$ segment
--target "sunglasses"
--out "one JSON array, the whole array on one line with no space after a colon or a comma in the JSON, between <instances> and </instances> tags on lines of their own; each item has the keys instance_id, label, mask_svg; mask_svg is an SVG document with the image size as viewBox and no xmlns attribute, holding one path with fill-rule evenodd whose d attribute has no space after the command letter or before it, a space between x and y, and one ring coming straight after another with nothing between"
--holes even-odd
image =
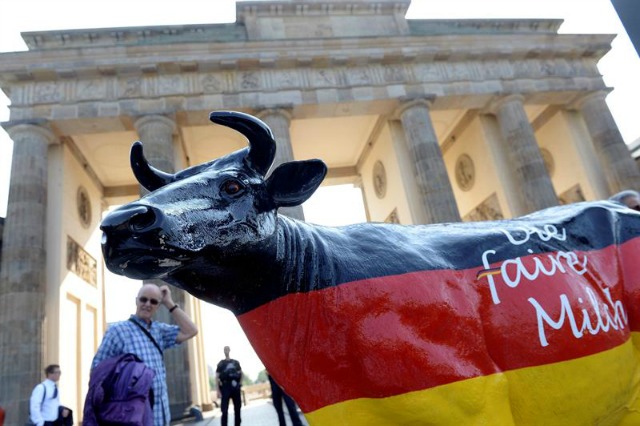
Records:
<instances>
[{"instance_id":1,"label":"sunglasses","mask_svg":"<svg viewBox=\"0 0 640 426\"><path fill-rule=\"evenodd\" d=\"M152 298L148 298L144 296L140 297L138 299L141 304L145 304L145 303L149 302L153 305L157 305L159 304L159 300Z\"/></svg>"}]
</instances>

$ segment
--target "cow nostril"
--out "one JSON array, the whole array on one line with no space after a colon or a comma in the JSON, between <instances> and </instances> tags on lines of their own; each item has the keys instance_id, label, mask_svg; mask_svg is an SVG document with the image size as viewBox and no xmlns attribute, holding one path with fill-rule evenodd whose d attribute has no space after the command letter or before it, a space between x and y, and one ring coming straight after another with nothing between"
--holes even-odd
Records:
<instances>
[{"instance_id":1,"label":"cow nostril","mask_svg":"<svg viewBox=\"0 0 640 426\"><path fill-rule=\"evenodd\" d=\"M146 209L146 211L139 213L135 214L129 221L128 225L129 229L133 232L140 232L145 230L154 224L156 220L156 216L152 209Z\"/></svg>"}]
</instances>

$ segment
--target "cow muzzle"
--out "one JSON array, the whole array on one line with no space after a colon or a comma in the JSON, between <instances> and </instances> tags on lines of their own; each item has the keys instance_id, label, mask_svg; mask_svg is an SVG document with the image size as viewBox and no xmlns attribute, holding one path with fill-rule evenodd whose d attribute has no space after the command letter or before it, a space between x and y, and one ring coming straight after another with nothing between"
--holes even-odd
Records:
<instances>
[{"instance_id":1,"label":"cow muzzle","mask_svg":"<svg viewBox=\"0 0 640 426\"><path fill-rule=\"evenodd\" d=\"M145 205L127 205L109 214L102 222L100 228L105 234L119 233L123 232L132 234L140 234L152 231L160 228L164 219L163 213L158 209L154 207Z\"/></svg>"},{"instance_id":2,"label":"cow muzzle","mask_svg":"<svg viewBox=\"0 0 640 426\"><path fill-rule=\"evenodd\" d=\"M163 244L165 233L166 218L162 211L152 206L140 204L130 204L117 209L105 217L100 227L103 232L102 241L102 249L106 265L112 272L134 278L151 278L161 275L176 266L174 261L170 261L167 257L176 259L172 249Z\"/></svg>"}]
</instances>

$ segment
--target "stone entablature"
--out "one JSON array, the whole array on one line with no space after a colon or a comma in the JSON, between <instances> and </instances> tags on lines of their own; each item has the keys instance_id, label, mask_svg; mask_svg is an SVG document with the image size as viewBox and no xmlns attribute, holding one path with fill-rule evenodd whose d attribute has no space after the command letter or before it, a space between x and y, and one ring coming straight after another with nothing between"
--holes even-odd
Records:
<instances>
[{"instance_id":1,"label":"stone entablature","mask_svg":"<svg viewBox=\"0 0 640 426\"><path fill-rule=\"evenodd\" d=\"M595 63L610 49L611 35L562 35L556 33L561 21L552 19L526 20L405 20L410 0L351 1L311 0L303 2L240 2L236 4L237 22L229 24L149 27L38 32L23 34L31 51L3 54L0 64L0 86L11 98L11 121L133 115L144 113L168 113L222 107L337 102L423 96L476 96L469 106L482 106L488 94L566 92L559 103L569 102L575 92L593 91L605 88Z\"/></svg>"},{"instance_id":2,"label":"stone entablature","mask_svg":"<svg viewBox=\"0 0 640 426\"><path fill-rule=\"evenodd\" d=\"M351 66L324 68L261 69L253 71L226 71L164 75L153 74L137 76L21 83L11 86L11 121L39 118L54 120L87 117L111 117L125 114L134 115L141 113L167 113L225 107L251 107L255 105L267 105L316 103L320 101L343 102L395 99L408 96L477 97L475 101L467 99L467 107L483 107L487 96L497 93L513 93L534 94L555 93L555 100L545 95L544 102L566 104L573 100L574 92L589 92L606 88L592 60L549 60L446 62Z\"/></svg>"},{"instance_id":3,"label":"stone entablature","mask_svg":"<svg viewBox=\"0 0 640 426\"><path fill-rule=\"evenodd\" d=\"M259 1L245 1L236 3L236 11L239 22L244 22L248 16L264 17L281 16L305 16L310 19L319 16L364 15L376 15L387 14L404 16L408 10L411 0L380 0L376 1L360 0L306 0L302 3L282 0L269 2Z\"/></svg>"},{"instance_id":4,"label":"stone entablature","mask_svg":"<svg viewBox=\"0 0 640 426\"><path fill-rule=\"evenodd\" d=\"M513 34L536 33L556 34L561 25L564 20L558 19L493 19L489 20L485 19L437 19L433 20L413 19L407 20L409 30L409 34L416 36L421 35L451 35L474 34L478 35L483 34Z\"/></svg>"},{"instance_id":5,"label":"stone entablature","mask_svg":"<svg viewBox=\"0 0 640 426\"><path fill-rule=\"evenodd\" d=\"M181 43L221 43L250 41L244 22L224 24L156 26L152 27L129 27L115 28L25 32L21 35L30 51L123 46L163 45ZM562 21L550 19L528 19L524 20L508 19L486 20L453 20L441 19L433 20L407 19L408 31L407 36L521 34L534 33L555 34ZM334 38L340 36L334 32L328 33L307 31L304 36L297 39Z\"/></svg>"},{"instance_id":6,"label":"stone entablature","mask_svg":"<svg viewBox=\"0 0 640 426\"><path fill-rule=\"evenodd\" d=\"M525 93L528 102L567 104L579 94L604 89L605 85L596 66L597 60L609 50L613 37L609 35L574 35L556 34L561 20L407 20L403 17L411 1L405 0L337 2L316 0L308 2L237 2L238 23L231 24L60 31L28 33L24 36L32 51L2 54L0 65L0 86L11 98L11 122L31 121L35 119L60 120L94 117L112 117L150 113L165 114L222 108L250 108L256 105L270 106L386 100L425 96L437 98L434 109L456 106L463 97L465 108L482 108L493 94ZM371 24L371 19L389 20L386 27ZM361 37L368 31L376 30L376 37ZM310 30L315 24L324 29L318 33ZM342 18L357 21L345 23Z\"/></svg>"},{"instance_id":7,"label":"stone entablature","mask_svg":"<svg viewBox=\"0 0 640 426\"><path fill-rule=\"evenodd\" d=\"M176 43L221 42L247 41L246 29L243 24L234 23L226 24L156 26L150 27L131 27L96 29L88 29L26 32L20 33L30 51L61 49L92 48L110 46L163 45Z\"/></svg>"},{"instance_id":8,"label":"stone entablature","mask_svg":"<svg viewBox=\"0 0 640 426\"><path fill-rule=\"evenodd\" d=\"M3 60L0 66L0 83L40 80L84 78L99 76L204 71L222 69L251 69L299 66L311 66L316 67L349 64L425 62L444 60L448 61L521 59L534 58L570 60L584 58L596 61L609 50L613 35L523 34L518 35L498 34L472 35L468 34L451 35L404 36L360 39L350 38L291 40L285 45L276 41L262 41L223 43L212 41L205 43L190 42L169 44L150 44L126 47L107 46L70 49L52 49L2 54Z\"/></svg>"},{"instance_id":9,"label":"stone entablature","mask_svg":"<svg viewBox=\"0 0 640 426\"><path fill-rule=\"evenodd\" d=\"M410 0L382 0L374 2L358 0L347 1L337 0L308 0L303 3L286 1L272 2L236 2L236 22L228 24L142 27L31 32L23 33L23 37L30 51L107 46L127 46L200 42L213 43L239 41L262 40L382 36L456 34L487 34L556 33L562 21L549 19L471 20L408 20L404 19L410 4Z\"/></svg>"}]
</instances>

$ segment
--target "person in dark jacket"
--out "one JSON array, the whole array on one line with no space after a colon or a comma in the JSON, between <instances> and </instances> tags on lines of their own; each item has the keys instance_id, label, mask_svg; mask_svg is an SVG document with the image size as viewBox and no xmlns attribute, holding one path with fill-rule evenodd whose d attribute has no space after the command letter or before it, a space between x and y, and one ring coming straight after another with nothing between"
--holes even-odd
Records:
<instances>
[{"instance_id":1,"label":"person in dark jacket","mask_svg":"<svg viewBox=\"0 0 640 426\"><path fill-rule=\"evenodd\" d=\"M221 397L221 409L222 413L221 422L221 426L227 426L228 422L228 414L229 400L233 400L234 410L234 420L235 426L241 425L241 418L240 414L241 408L241 390L243 373L240 364L237 360L231 359L229 355L230 351L230 347L225 345L224 350L225 358L218 363L216 370L216 380Z\"/></svg>"}]
</instances>

